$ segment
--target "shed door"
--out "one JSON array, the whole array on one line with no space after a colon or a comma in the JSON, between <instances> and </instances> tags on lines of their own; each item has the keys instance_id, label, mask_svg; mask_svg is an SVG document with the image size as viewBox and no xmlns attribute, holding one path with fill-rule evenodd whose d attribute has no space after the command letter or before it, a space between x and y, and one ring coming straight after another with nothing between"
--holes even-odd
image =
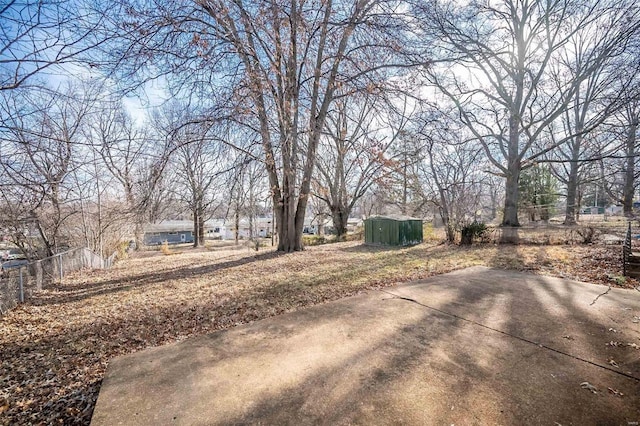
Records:
<instances>
[{"instance_id":1,"label":"shed door","mask_svg":"<svg viewBox=\"0 0 640 426\"><path fill-rule=\"evenodd\" d=\"M186 240L186 236L185 234L181 234L181 242L185 242Z\"/></svg>"}]
</instances>

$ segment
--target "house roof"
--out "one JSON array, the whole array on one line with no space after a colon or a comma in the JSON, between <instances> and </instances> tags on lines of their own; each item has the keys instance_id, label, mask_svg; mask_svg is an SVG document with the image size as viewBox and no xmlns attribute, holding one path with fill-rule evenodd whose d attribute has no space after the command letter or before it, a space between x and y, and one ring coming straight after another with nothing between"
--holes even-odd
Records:
<instances>
[{"instance_id":1,"label":"house roof","mask_svg":"<svg viewBox=\"0 0 640 426\"><path fill-rule=\"evenodd\" d=\"M168 221L164 221L154 224L148 224L144 227L145 232L168 232L191 231L193 228L193 222L186 220L170 220Z\"/></svg>"},{"instance_id":2,"label":"house roof","mask_svg":"<svg viewBox=\"0 0 640 426\"><path fill-rule=\"evenodd\" d=\"M168 221L163 221L153 224L147 224L144 229L145 232L170 232L193 231L193 221L189 220L166 220ZM225 227L234 226L234 221L230 220L214 219L205 222L204 226L206 230L218 227ZM271 218L256 218L254 223L258 226L265 226L271 224ZM240 221L241 228L248 227L249 223L248 219L242 218Z\"/></svg>"}]
</instances>

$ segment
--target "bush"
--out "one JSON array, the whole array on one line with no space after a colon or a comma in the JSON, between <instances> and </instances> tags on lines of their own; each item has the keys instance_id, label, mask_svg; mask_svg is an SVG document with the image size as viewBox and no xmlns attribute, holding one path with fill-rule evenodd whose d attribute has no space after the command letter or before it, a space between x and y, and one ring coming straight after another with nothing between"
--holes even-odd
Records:
<instances>
[{"instance_id":1,"label":"bush","mask_svg":"<svg viewBox=\"0 0 640 426\"><path fill-rule=\"evenodd\" d=\"M329 242L327 238L324 237L326 236L320 235L304 235L302 238L302 242L304 246L312 246L324 244Z\"/></svg>"},{"instance_id":2,"label":"bush","mask_svg":"<svg viewBox=\"0 0 640 426\"><path fill-rule=\"evenodd\" d=\"M596 230L594 227L590 226L584 226L586 227L581 227L577 229L576 228L576 233L581 237L583 245L584 244L592 244L596 236Z\"/></svg>"},{"instance_id":3,"label":"bush","mask_svg":"<svg viewBox=\"0 0 640 426\"><path fill-rule=\"evenodd\" d=\"M621 275L613 274L607 274L608 279L614 282L616 285L623 286L625 285L627 281L627 277Z\"/></svg>"},{"instance_id":4,"label":"bush","mask_svg":"<svg viewBox=\"0 0 640 426\"><path fill-rule=\"evenodd\" d=\"M364 229L360 226L355 232L346 234L344 238L344 241L362 241L364 238Z\"/></svg>"},{"instance_id":5,"label":"bush","mask_svg":"<svg viewBox=\"0 0 640 426\"><path fill-rule=\"evenodd\" d=\"M261 247L266 247L266 243L258 238L253 238L255 239L249 239L245 242L244 243L245 246L258 252Z\"/></svg>"},{"instance_id":6,"label":"bush","mask_svg":"<svg viewBox=\"0 0 640 426\"><path fill-rule=\"evenodd\" d=\"M460 245L471 245L474 241L483 237L487 230L486 224L479 222L475 221L468 225L464 226L461 230L461 238Z\"/></svg>"},{"instance_id":7,"label":"bush","mask_svg":"<svg viewBox=\"0 0 640 426\"><path fill-rule=\"evenodd\" d=\"M125 259L128 257L129 247L129 242L125 241L121 241L117 246L116 248L117 254L117 258L121 260Z\"/></svg>"},{"instance_id":8,"label":"bush","mask_svg":"<svg viewBox=\"0 0 640 426\"><path fill-rule=\"evenodd\" d=\"M168 255L172 254L167 240L165 240L162 244L160 248L160 250L164 255Z\"/></svg>"},{"instance_id":9,"label":"bush","mask_svg":"<svg viewBox=\"0 0 640 426\"><path fill-rule=\"evenodd\" d=\"M423 241L426 242L431 242L440 241L442 238L439 236L437 234L432 223L424 223L423 226Z\"/></svg>"}]
</instances>

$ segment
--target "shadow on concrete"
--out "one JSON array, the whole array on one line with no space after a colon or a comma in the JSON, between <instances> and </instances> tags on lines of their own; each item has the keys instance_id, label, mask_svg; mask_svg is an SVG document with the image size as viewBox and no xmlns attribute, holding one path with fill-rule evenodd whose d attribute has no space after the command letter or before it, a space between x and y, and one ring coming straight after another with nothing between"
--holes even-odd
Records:
<instances>
[{"instance_id":1,"label":"shadow on concrete","mask_svg":"<svg viewBox=\"0 0 640 426\"><path fill-rule=\"evenodd\" d=\"M626 424L640 419L640 366L633 348L607 346L612 323L616 328L616 339L632 341L639 333L623 323L640 308L640 298L622 290L589 304L604 288L539 276L481 268L473 268L414 283L342 300L187 341L177 345L153 349L116 360L105 381L93 421L96 425L114 423L135 414L139 424L170 421L180 424L442 424L446 422L460 424L573 424ZM585 381L597 387L597 394L579 386ZM614 356L618 367L607 363Z\"/></svg>"},{"instance_id":2,"label":"shadow on concrete","mask_svg":"<svg viewBox=\"0 0 640 426\"><path fill-rule=\"evenodd\" d=\"M248 413L235 418L232 422L258 421L294 423L301 419L308 419L313 407L330 398L332 390L342 382L345 372L364 365L372 352L389 354L382 365L364 369L359 381L351 384L347 393L335 398L330 410L317 412L313 423L321 419L329 424L342 423L386 423L392 421L417 424L444 417L447 421L514 424L525 420L536 422L556 421L565 424L582 420L610 424L632 421L639 418L640 412L635 402L640 396L637 381L618 375L606 362L607 354L602 324L593 322L587 313L574 308L574 289L570 284L561 290L542 278L535 277L539 293L547 293L557 304L551 309L537 297L528 299L524 310L515 285L513 290L462 291L452 304L441 307L443 311L458 311L459 304L483 307L473 315L480 324L497 314L502 321L498 330L508 333L495 338L496 332L438 312L427 314L402 328L400 332L365 349L334 368L321 370L295 388L263 401ZM570 356L572 347L560 347L567 355L536 346L537 341L551 347L558 342L549 326L571 331L571 340L580 346L576 352L586 360L601 364L602 369ZM586 380L598 386L600 392L597 397L578 385ZM636 362L619 366L640 379L640 370ZM407 384L411 392L400 404L388 400L407 390ZM625 389L627 400L607 392L608 388ZM531 312L541 320L531 325L530 317L520 320L524 312ZM608 399L605 405L594 405L593 398ZM579 328L562 325L569 321L580 324ZM419 417L422 406L429 412L425 417ZM497 343L488 348L483 346L490 341ZM442 395L447 402L437 401ZM384 412L385 420L377 417ZM386 407L379 413L377 407ZM431 363L433 368L423 368Z\"/></svg>"}]
</instances>

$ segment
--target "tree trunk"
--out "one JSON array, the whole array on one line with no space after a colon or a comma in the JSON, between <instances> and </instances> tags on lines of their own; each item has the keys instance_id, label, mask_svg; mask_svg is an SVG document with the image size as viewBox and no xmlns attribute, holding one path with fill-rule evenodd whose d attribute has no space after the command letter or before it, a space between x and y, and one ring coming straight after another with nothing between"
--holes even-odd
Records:
<instances>
[{"instance_id":1,"label":"tree trunk","mask_svg":"<svg viewBox=\"0 0 640 426\"><path fill-rule=\"evenodd\" d=\"M294 207L290 205L285 207L283 202L283 207L276 210L278 241L278 251L287 252L299 251L303 249L302 236L304 214L299 215ZM297 224L299 220L301 224Z\"/></svg>"},{"instance_id":2,"label":"tree trunk","mask_svg":"<svg viewBox=\"0 0 640 426\"><path fill-rule=\"evenodd\" d=\"M626 217L632 216L633 212L633 201L635 189L634 181L635 163L635 150L636 136L638 121L634 116L630 125L626 143L626 165L623 195L623 212Z\"/></svg>"},{"instance_id":3,"label":"tree trunk","mask_svg":"<svg viewBox=\"0 0 640 426\"><path fill-rule=\"evenodd\" d=\"M567 192L565 216L564 225L575 225L577 220L578 202L577 192L578 182L578 165L577 161L571 161L570 166L570 171L567 183Z\"/></svg>"},{"instance_id":4,"label":"tree trunk","mask_svg":"<svg viewBox=\"0 0 640 426\"><path fill-rule=\"evenodd\" d=\"M138 217L136 217L134 225L134 235L135 249L136 251L141 250L143 242L143 233L144 235L143 227Z\"/></svg>"},{"instance_id":5,"label":"tree trunk","mask_svg":"<svg viewBox=\"0 0 640 426\"><path fill-rule=\"evenodd\" d=\"M350 212L350 208L343 206L333 206L331 210L332 214L333 225L336 231L337 239L339 241L343 241L347 233L347 229L348 219Z\"/></svg>"},{"instance_id":6,"label":"tree trunk","mask_svg":"<svg viewBox=\"0 0 640 426\"><path fill-rule=\"evenodd\" d=\"M401 210L403 215L407 215L408 190L407 173L407 156L406 147L405 145L403 155L403 182L402 203ZM405 140L404 144L407 145Z\"/></svg>"},{"instance_id":7,"label":"tree trunk","mask_svg":"<svg viewBox=\"0 0 640 426\"><path fill-rule=\"evenodd\" d=\"M448 242L453 243L455 242L455 230L451 222L449 215L446 211L446 210L441 209L440 213L445 229L446 234L446 238Z\"/></svg>"},{"instance_id":8,"label":"tree trunk","mask_svg":"<svg viewBox=\"0 0 640 426\"><path fill-rule=\"evenodd\" d=\"M234 216L234 224L235 230L234 237L235 245L239 245L240 229L240 215L239 210L236 205L236 208Z\"/></svg>"},{"instance_id":9,"label":"tree trunk","mask_svg":"<svg viewBox=\"0 0 640 426\"><path fill-rule=\"evenodd\" d=\"M519 161L512 161L509 165L506 178L505 191L505 197L504 214L502 224L505 227L516 227L520 226L518 218L518 212L519 190L518 185L520 173L520 165Z\"/></svg>"},{"instance_id":10,"label":"tree trunk","mask_svg":"<svg viewBox=\"0 0 640 426\"><path fill-rule=\"evenodd\" d=\"M445 191L442 188L438 180L437 182L439 187L440 202L440 206L439 210L442 221L445 228L446 235L447 241L453 243L455 240L455 228L451 222L451 218L449 212L449 206L447 200Z\"/></svg>"},{"instance_id":11,"label":"tree trunk","mask_svg":"<svg viewBox=\"0 0 640 426\"><path fill-rule=\"evenodd\" d=\"M249 179L249 236L249 240L253 241L256 236L254 233L255 211L254 207L255 203L254 188L254 176L251 172Z\"/></svg>"},{"instance_id":12,"label":"tree trunk","mask_svg":"<svg viewBox=\"0 0 640 426\"><path fill-rule=\"evenodd\" d=\"M496 191L491 186L490 191L491 208L490 211L490 221L493 221L497 216L497 206L498 202L497 200Z\"/></svg>"},{"instance_id":13,"label":"tree trunk","mask_svg":"<svg viewBox=\"0 0 640 426\"><path fill-rule=\"evenodd\" d=\"M193 247L200 247L204 246L204 241L205 237L204 232L204 209L199 202L193 210Z\"/></svg>"},{"instance_id":14,"label":"tree trunk","mask_svg":"<svg viewBox=\"0 0 640 426\"><path fill-rule=\"evenodd\" d=\"M194 208L192 213L193 215L193 246L194 248L198 247L199 241L199 234L200 230L199 225L199 217L198 215L199 213L197 208Z\"/></svg>"},{"instance_id":15,"label":"tree trunk","mask_svg":"<svg viewBox=\"0 0 640 426\"><path fill-rule=\"evenodd\" d=\"M199 211L198 218L199 216L198 229L198 242L199 246L203 246L205 245L205 241L204 222L205 222L204 217L204 208L200 205Z\"/></svg>"},{"instance_id":16,"label":"tree trunk","mask_svg":"<svg viewBox=\"0 0 640 426\"><path fill-rule=\"evenodd\" d=\"M519 182L521 167L519 152L520 127L519 123L519 111L511 111L509 122L509 134L506 177L505 192L505 204L502 227L516 227L520 226L518 218L519 188ZM522 81L517 81L518 93L517 97L521 97L522 85Z\"/></svg>"}]
</instances>

